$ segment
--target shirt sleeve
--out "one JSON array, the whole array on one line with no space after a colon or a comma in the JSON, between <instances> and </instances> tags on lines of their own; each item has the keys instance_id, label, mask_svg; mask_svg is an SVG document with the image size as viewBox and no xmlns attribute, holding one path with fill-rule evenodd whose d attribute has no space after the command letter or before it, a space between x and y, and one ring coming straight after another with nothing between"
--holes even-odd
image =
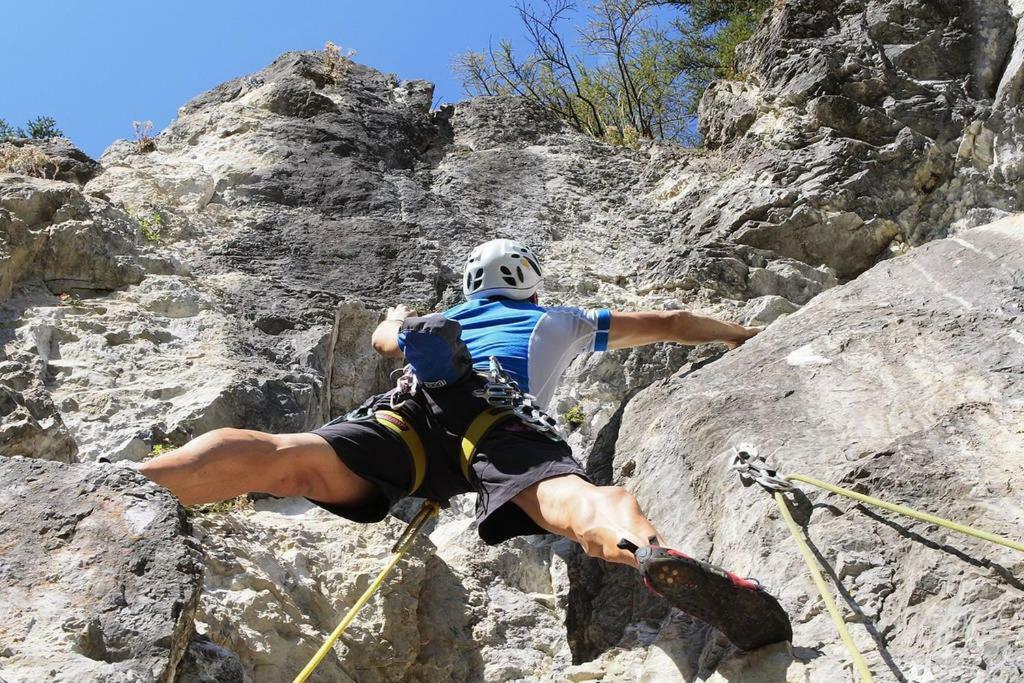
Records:
<instances>
[{"instance_id":1,"label":"shirt sleeve","mask_svg":"<svg viewBox=\"0 0 1024 683\"><path fill-rule=\"evenodd\" d=\"M611 311L605 308L597 309L585 309L574 307L547 308L547 314L557 321L557 326L563 329L568 337L568 346L580 352L604 351L608 348L611 319Z\"/></svg>"}]
</instances>

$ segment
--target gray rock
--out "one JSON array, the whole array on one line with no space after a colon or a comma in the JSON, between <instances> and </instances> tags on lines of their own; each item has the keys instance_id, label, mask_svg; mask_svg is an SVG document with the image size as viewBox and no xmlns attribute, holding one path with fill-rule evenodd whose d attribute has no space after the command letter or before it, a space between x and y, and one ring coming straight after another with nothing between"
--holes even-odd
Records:
<instances>
[{"instance_id":1,"label":"gray rock","mask_svg":"<svg viewBox=\"0 0 1024 683\"><path fill-rule=\"evenodd\" d=\"M586 418L570 439L595 480L634 487L668 536L688 550L766 579L798 621L796 646L742 656L701 623L670 612L627 569L601 568L562 544L522 542L486 549L473 537L469 501L458 501L326 665L324 676L342 679L684 679L831 678L847 660L765 500L746 499L712 459L741 437L784 446L782 464L915 500L931 491L940 513L982 516L1010 534L1019 486L1010 467L1016 442L1017 290L1007 287L1014 240L995 229L970 229L1019 210L1024 190L1024 130L1020 110L1018 24L1024 5L993 0L792 0L778 4L739 53L740 80L712 85L699 109L706 150L653 141L628 150L580 136L541 109L515 98L476 98L431 112L432 87L354 64L331 77L319 53L288 53L260 72L228 82L188 102L147 153L121 140L103 154L103 171L84 185L0 175L0 453L64 460L137 459L222 425L292 433L316 426L387 385L390 366L370 353L367 336L384 307L402 302L426 312L459 301L461 261L474 243L497 236L526 240L543 254L547 275L541 302L622 309L686 308L732 319L775 322L738 352L665 345L578 358L554 404L559 413L579 405ZM915 680L1013 679L1017 563L1004 555L917 547L915 534L939 546L954 542L915 525L889 526L815 493L811 529L859 612L850 617L876 671ZM200 520L210 576L199 607L201 636L236 653L244 674L262 680L288 680L333 627L364 574L375 572L396 526L358 528L286 500ZM0 544L29 545L20 529L10 529Z\"/></svg>"},{"instance_id":2,"label":"gray rock","mask_svg":"<svg viewBox=\"0 0 1024 683\"><path fill-rule=\"evenodd\" d=\"M362 526L334 517L305 501L257 501L253 509L196 517L197 534L208 556L203 598L195 617L200 634L237 654L247 680L290 680L302 669L389 558L391 544L404 525L393 519L384 525ZM417 614L426 576L426 559L432 554L429 541L420 540L386 586L365 608L317 671L323 680L402 681L415 661L422 642L434 636L426 627L421 635ZM454 600L447 603L452 610L463 608Z\"/></svg>"},{"instance_id":3,"label":"gray rock","mask_svg":"<svg viewBox=\"0 0 1024 683\"><path fill-rule=\"evenodd\" d=\"M744 325L766 325L776 320L780 317L797 311L799 307L784 297L769 295L748 301L741 315L740 320Z\"/></svg>"},{"instance_id":4,"label":"gray rock","mask_svg":"<svg viewBox=\"0 0 1024 683\"><path fill-rule=\"evenodd\" d=\"M0 675L13 681L171 681L188 645L203 572L201 558L180 507L168 493L129 469L80 465L70 466L39 460L9 457L0 460L0 548L0 617Z\"/></svg>"},{"instance_id":5,"label":"gray rock","mask_svg":"<svg viewBox=\"0 0 1024 683\"><path fill-rule=\"evenodd\" d=\"M33 277L41 279L54 294L76 290L109 290L141 281L144 270L138 259L137 231L130 218L102 201L83 196L71 183L0 174L0 301L7 298L16 282Z\"/></svg>"},{"instance_id":6,"label":"gray rock","mask_svg":"<svg viewBox=\"0 0 1024 683\"><path fill-rule=\"evenodd\" d=\"M45 162L41 170L42 175L46 178L73 183L82 186L98 174L102 169L99 163L74 146L68 138L59 137L41 140L23 138L11 140L7 143L16 148L32 147L45 155Z\"/></svg>"},{"instance_id":7,"label":"gray rock","mask_svg":"<svg viewBox=\"0 0 1024 683\"><path fill-rule=\"evenodd\" d=\"M1024 523L1018 503L1024 483L1014 464L1023 453L1019 431L1024 378L1016 369L1024 360L1024 341L1016 327L1024 307L1017 275L1024 266L1024 218L1017 216L925 246L878 266L850 284L829 291L718 362L651 387L628 403L615 447L614 480L631 488L671 542L766 582L796 618L794 643L833 642L836 636L819 612L800 608L819 603L782 524L759 489L743 489L727 469L726 450L742 441L755 443L782 472L807 474L1015 538ZM808 524L809 535L840 580L854 613L854 629L875 671L912 680L930 675L951 680L1011 680L1024 661L1012 645L1021 626L1020 554L891 514L859 509L848 501L800 485L815 507ZM928 635L946 627L975 634L955 650ZM826 674L832 665L803 660L812 678ZM614 572L604 582L615 595ZM644 426L663 425L656 433Z\"/></svg>"},{"instance_id":8,"label":"gray rock","mask_svg":"<svg viewBox=\"0 0 1024 683\"><path fill-rule=\"evenodd\" d=\"M47 392L18 367L12 368L13 363L2 363L0 369L4 374L0 375L0 456L20 456L67 462L77 462L77 445Z\"/></svg>"}]
</instances>

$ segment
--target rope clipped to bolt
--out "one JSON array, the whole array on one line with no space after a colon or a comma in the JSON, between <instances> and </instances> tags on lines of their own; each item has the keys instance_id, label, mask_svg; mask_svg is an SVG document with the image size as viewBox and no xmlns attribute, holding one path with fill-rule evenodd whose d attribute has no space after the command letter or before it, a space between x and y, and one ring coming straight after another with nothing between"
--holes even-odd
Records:
<instances>
[{"instance_id":1,"label":"rope clipped to bolt","mask_svg":"<svg viewBox=\"0 0 1024 683\"><path fill-rule=\"evenodd\" d=\"M393 557L366 590L347 612L341 621L325 642L293 681L293 683L304 683L315 670L331 650L336 641L342 636L359 611L371 598L412 545L416 537L428 520L437 514L440 506L436 501L426 500L416 515L408 525L392 548Z\"/></svg>"},{"instance_id":2,"label":"rope clipped to bolt","mask_svg":"<svg viewBox=\"0 0 1024 683\"><path fill-rule=\"evenodd\" d=\"M873 677L861 653L855 644L810 548L800 532L800 528L794 520L785 494L795 490L792 482L805 483L857 501L1013 549L1024 552L1024 543L1005 538L995 534L856 492L804 475L781 475L767 464L754 447L742 443L734 449L730 469L737 472L744 486L759 485L771 494L775 503L811 574L812 578L848 652L861 680L867 683L873 682Z\"/></svg>"}]
</instances>

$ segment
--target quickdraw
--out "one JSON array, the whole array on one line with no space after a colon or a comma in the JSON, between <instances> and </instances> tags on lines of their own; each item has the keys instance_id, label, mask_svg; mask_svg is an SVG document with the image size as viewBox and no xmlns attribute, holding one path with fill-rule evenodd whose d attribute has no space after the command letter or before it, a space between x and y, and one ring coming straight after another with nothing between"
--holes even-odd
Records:
<instances>
[{"instance_id":1,"label":"quickdraw","mask_svg":"<svg viewBox=\"0 0 1024 683\"><path fill-rule=\"evenodd\" d=\"M473 392L475 396L482 398L490 405L495 408L511 410L523 423L555 441L565 441L564 437L558 429L556 420L545 412L536 402L536 398L532 395L522 391L518 384L501 366L497 358L492 356L489 360L489 370L481 375L486 379L484 387Z\"/></svg>"},{"instance_id":2,"label":"quickdraw","mask_svg":"<svg viewBox=\"0 0 1024 683\"><path fill-rule=\"evenodd\" d=\"M748 444L740 444L734 448L730 469L738 473L742 484L746 487L758 484L770 492L781 491L785 492L793 490L793 486L785 479L778 475L777 471L769 467L767 463L758 453L756 448Z\"/></svg>"}]
</instances>

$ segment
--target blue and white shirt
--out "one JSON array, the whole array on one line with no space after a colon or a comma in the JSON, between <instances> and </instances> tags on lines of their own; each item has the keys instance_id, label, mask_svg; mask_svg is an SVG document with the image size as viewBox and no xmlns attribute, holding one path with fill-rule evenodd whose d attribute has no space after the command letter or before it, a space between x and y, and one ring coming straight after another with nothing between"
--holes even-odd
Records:
<instances>
[{"instance_id":1,"label":"blue and white shirt","mask_svg":"<svg viewBox=\"0 0 1024 683\"><path fill-rule=\"evenodd\" d=\"M475 369L487 370L490 356L495 356L505 371L514 378L522 390L535 396L542 407L548 407L563 371L579 353L607 350L611 315L608 309L587 310L573 307L543 307L526 300L492 299L472 299L445 312L444 316L461 324L462 330L461 338L468 347Z\"/></svg>"}]
</instances>

